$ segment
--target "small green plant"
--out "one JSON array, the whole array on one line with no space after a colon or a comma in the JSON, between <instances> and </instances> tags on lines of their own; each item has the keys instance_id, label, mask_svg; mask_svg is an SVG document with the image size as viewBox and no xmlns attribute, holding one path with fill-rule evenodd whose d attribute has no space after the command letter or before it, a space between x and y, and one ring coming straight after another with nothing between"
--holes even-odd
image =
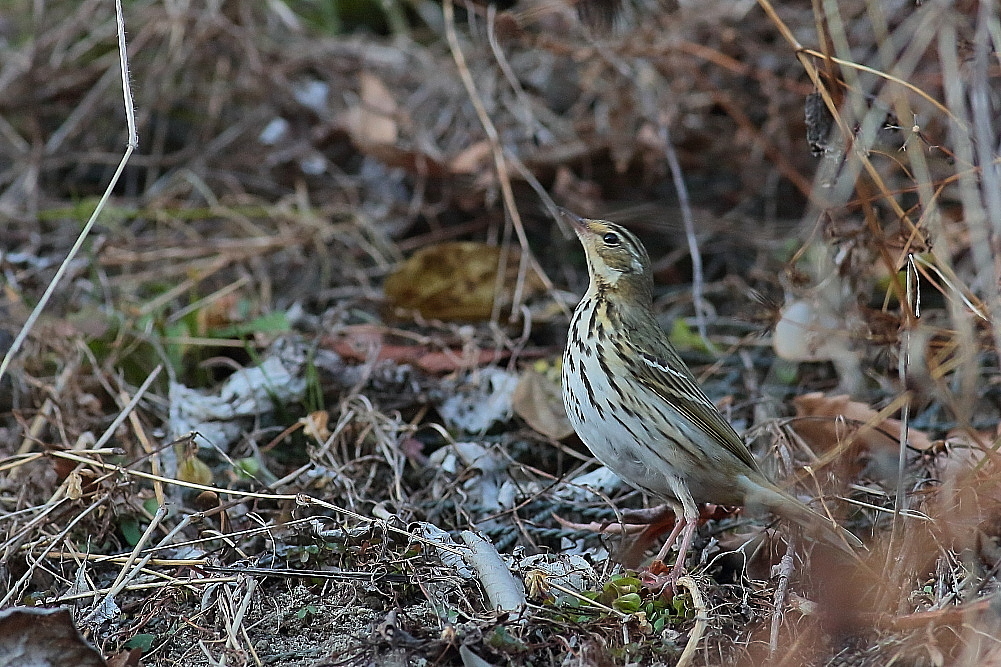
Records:
<instances>
[{"instance_id":1,"label":"small green plant","mask_svg":"<svg viewBox=\"0 0 1001 667\"><path fill-rule=\"evenodd\" d=\"M666 628L692 618L694 614L690 598L687 594L666 598L645 588L642 581L631 571L611 577L602 587L600 591L583 591L584 597L626 614L642 614L644 621L654 633L658 634ZM554 600L553 605L566 611L577 610L579 612L571 615L571 620L583 623L594 618L596 609L577 599L562 596Z\"/></svg>"},{"instance_id":2,"label":"small green plant","mask_svg":"<svg viewBox=\"0 0 1001 667\"><path fill-rule=\"evenodd\" d=\"M319 613L318 609L315 605L309 604L301 608L296 612L295 617L299 620L306 620L311 618Z\"/></svg>"}]
</instances>

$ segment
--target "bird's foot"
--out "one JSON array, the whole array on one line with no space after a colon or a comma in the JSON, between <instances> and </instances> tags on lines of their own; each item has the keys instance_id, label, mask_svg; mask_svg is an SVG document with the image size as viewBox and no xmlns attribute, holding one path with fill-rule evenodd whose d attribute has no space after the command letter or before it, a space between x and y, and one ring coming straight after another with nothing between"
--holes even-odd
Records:
<instances>
[{"instance_id":1,"label":"bird's foot","mask_svg":"<svg viewBox=\"0 0 1001 667\"><path fill-rule=\"evenodd\" d=\"M667 596L669 591L671 596L675 593L677 579L687 574L682 555L674 566L669 568L662 560L654 560L646 571L641 574L640 580L646 588L655 591L658 595Z\"/></svg>"}]
</instances>

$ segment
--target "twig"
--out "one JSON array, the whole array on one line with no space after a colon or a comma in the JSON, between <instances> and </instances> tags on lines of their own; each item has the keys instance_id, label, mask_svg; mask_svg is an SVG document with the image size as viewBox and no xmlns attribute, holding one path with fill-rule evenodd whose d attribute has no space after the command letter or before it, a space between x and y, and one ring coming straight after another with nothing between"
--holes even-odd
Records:
<instances>
[{"instance_id":1,"label":"twig","mask_svg":"<svg viewBox=\"0 0 1001 667\"><path fill-rule=\"evenodd\" d=\"M671 140L667 121L661 118L658 127L666 158L671 171L672 179L679 200L688 248L692 263L692 296L697 328L703 341L708 341L706 318L708 307L704 297L704 280L702 259L695 230L694 219L687 187L684 182L681 165Z\"/></svg>"},{"instance_id":2,"label":"twig","mask_svg":"<svg viewBox=\"0 0 1001 667\"><path fill-rule=\"evenodd\" d=\"M824 54L808 48L800 46L797 50L801 53L825 60L829 60L843 67L848 67L863 72L874 75L907 88L927 101L945 115L959 122L947 107L920 88L909 82L879 70L847 60Z\"/></svg>"},{"instance_id":3,"label":"twig","mask_svg":"<svg viewBox=\"0 0 1001 667\"><path fill-rule=\"evenodd\" d=\"M121 0L116 0L115 4L118 30L119 59L123 88L124 103L128 129L128 143L123 156L117 168L96 207L35 307L20 330L0 363L0 378L2 378L11 362L21 347L82 246L101 212L102 212L132 153L138 147L138 137L135 120L134 106L129 79L128 60L125 36L125 28Z\"/></svg>"},{"instance_id":4,"label":"twig","mask_svg":"<svg viewBox=\"0 0 1001 667\"><path fill-rule=\"evenodd\" d=\"M461 79L490 144L494 161L495 168L507 214L518 238L522 251L517 281L512 299L512 319L520 311L526 274L529 267L534 270L547 289L552 290L553 285L534 259L528 241L515 200L498 133L481 100L459 43L455 27L453 0L444 0L442 8L445 21L446 38ZM499 300L495 298L494 311L490 320L495 321L498 315ZM502 280L502 271L498 270L498 281Z\"/></svg>"},{"instance_id":5,"label":"twig","mask_svg":"<svg viewBox=\"0 0 1001 667\"><path fill-rule=\"evenodd\" d=\"M144 557L136 568L129 569L138 557L140 552L155 530L167 515L167 510L166 506L161 505L155 514L122 567L115 581L99 604L95 605L94 609L85 617L81 621L82 625L96 620L100 621L107 620L112 616L107 612L114 604L113 599L122 589L125 585L139 573L152 556L151 554Z\"/></svg>"},{"instance_id":6,"label":"twig","mask_svg":"<svg viewBox=\"0 0 1001 667\"><path fill-rule=\"evenodd\" d=\"M27 454L32 448L48 419L51 413L56 407L55 399L61 397L64 390L69 380L79 368L80 362L79 357L64 368L57 378L50 395L46 399L38 413L33 419L25 434L17 453L19 455Z\"/></svg>"},{"instance_id":7,"label":"twig","mask_svg":"<svg viewBox=\"0 0 1001 667\"><path fill-rule=\"evenodd\" d=\"M773 657L778 649L779 632L784 614L783 613L790 579L795 566L794 556L796 545L795 535L790 535L785 553L782 557L778 566L778 582L774 593L769 645L769 657Z\"/></svg>"},{"instance_id":8,"label":"twig","mask_svg":"<svg viewBox=\"0 0 1001 667\"><path fill-rule=\"evenodd\" d=\"M469 530L461 532L461 537L470 550L465 556L469 560L469 564L476 572L492 608L498 611L516 613L523 609L526 603L525 593L523 584L515 578L501 558L493 544Z\"/></svg>"},{"instance_id":9,"label":"twig","mask_svg":"<svg viewBox=\"0 0 1001 667\"><path fill-rule=\"evenodd\" d=\"M12 599L19 598L21 593L21 587L33 576L37 562L41 560L61 542L75 527L79 523L93 511L104 504L103 500L92 504L73 518L67 526L56 536L51 541L49 545L34 561L26 570L20 579L9 587L8 592L0 602L0 608L7 606Z\"/></svg>"},{"instance_id":10,"label":"twig","mask_svg":"<svg viewBox=\"0 0 1001 667\"><path fill-rule=\"evenodd\" d=\"M241 578L233 576L231 577L195 577L184 579L173 579L167 582L161 581L148 582L127 585L121 590L133 591L157 589L161 589L167 586L188 586L192 587L234 582ZM105 594L112 589L106 588L60 596L53 598L46 598L46 604L54 604L79 600Z\"/></svg>"},{"instance_id":11,"label":"twig","mask_svg":"<svg viewBox=\"0 0 1001 667\"><path fill-rule=\"evenodd\" d=\"M159 364L149 375L126 406L121 411L93 446L94 449L99 449L110 440L117 430L120 425L125 421L145 394L149 387L156 379L163 368L163 364Z\"/></svg>"},{"instance_id":12,"label":"twig","mask_svg":"<svg viewBox=\"0 0 1001 667\"><path fill-rule=\"evenodd\" d=\"M906 508L905 480L910 400L905 400L901 408L901 425L899 439L897 475L893 522L887 556L886 570L890 571L891 561L898 557L894 548L903 527L902 513ZM911 341L911 330L920 314L919 286L915 283L919 277L915 264L910 258L906 266L905 293L910 307L902 309L902 319L900 347L898 358L898 372L901 384L906 386L910 359ZM909 392L904 395L909 398Z\"/></svg>"},{"instance_id":13,"label":"twig","mask_svg":"<svg viewBox=\"0 0 1001 667\"><path fill-rule=\"evenodd\" d=\"M237 631L242 635L247 648L253 656L256 664L259 667L263 664L255 649L253 644L243 623L246 614L258 585L257 579L248 578L247 588L233 618L232 624L228 627L233 637L233 648L238 648L235 641L235 635Z\"/></svg>"},{"instance_id":14,"label":"twig","mask_svg":"<svg viewBox=\"0 0 1001 667\"><path fill-rule=\"evenodd\" d=\"M91 460L68 451L52 451L50 456L74 461L98 468L152 481L160 481L165 484L202 491L209 491L219 494L247 498L294 501L303 506L319 506L360 521L377 522L388 531L407 536L409 539L457 553L463 553L454 547L428 539L399 527L390 522L380 521L305 494L275 494L222 488L169 478L108 463Z\"/></svg>"}]
</instances>

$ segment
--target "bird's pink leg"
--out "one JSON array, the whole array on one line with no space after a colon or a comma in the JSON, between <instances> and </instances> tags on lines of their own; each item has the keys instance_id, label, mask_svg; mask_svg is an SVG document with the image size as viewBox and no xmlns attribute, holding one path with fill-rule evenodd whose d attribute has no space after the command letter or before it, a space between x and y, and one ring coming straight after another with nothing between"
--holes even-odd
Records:
<instances>
[{"instance_id":1,"label":"bird's pink leg","mask_svg":"<svg viewBox=\"0 0 1001 667\"><path fill-rule=\"evenodd\" d=\"M693 540L698 524L698 517L694 519L686 519L683 524L684 530L679 548L677 560L668 577L672 582L685 573L685 568L684 566L687 554Z\"/></svg>"},{"instance_id":2,"label":"bird's pink leg","mask_svg":"<svg viewBox=\"0 0 1001 667\"><path fill-rule=\"evenodd\" d=\"M679 481L675 481L675 491L682 502L682 512L676 512L678 520L667 541L659 553L655 562L660 561L662 566L664 558L680 532L681 534L681 541L677 558L675 564L666 577L652 574L649 578L644 577L644 583L655 586L664 586L669 585L673 588L674 582L685 573L685 560L699 522L699 511L686 487Z\"/></svg>"},{"instance_id":3,"label":"bird's pink leg","mask_svg":"<svg viewBox=\"0 0 1001 667\"><path fill-rule=\"evenodd\" d=\"M686 522L680 520L680 517L676 517L675 525L654 560L663 562L672 547L676 541L679 534L687 524Z\"/></svg>"}]
</instances>

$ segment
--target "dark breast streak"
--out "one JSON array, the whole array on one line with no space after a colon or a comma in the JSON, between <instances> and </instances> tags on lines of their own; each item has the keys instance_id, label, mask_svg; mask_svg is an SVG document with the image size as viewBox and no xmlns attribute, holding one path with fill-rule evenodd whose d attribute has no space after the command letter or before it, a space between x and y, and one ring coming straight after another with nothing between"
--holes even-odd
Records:
<instances>
[{"instance_id":1,"label":"dark breast streak","mask_svg":"<svg viewBox=\"0 0 1001 667\"><path fill-rule=\"evenodd\" d=\"M635 437L637 442L648 446L651 452L672 468L678 467L678 457L685 459L684 467L706 470L710 462L695 443L672 421L685 418L659 407L665 393L669 396L670 392L654 391L643 379L644 371L641 351L627 341L636 333L621 317L621 309L606 298L597 302L592 319L605 322L609 330L617 334L614 340L609 340L598 348L598 362L618 400L617 410L611 411L613 417Z\"/></svg>"}]
</instances>

